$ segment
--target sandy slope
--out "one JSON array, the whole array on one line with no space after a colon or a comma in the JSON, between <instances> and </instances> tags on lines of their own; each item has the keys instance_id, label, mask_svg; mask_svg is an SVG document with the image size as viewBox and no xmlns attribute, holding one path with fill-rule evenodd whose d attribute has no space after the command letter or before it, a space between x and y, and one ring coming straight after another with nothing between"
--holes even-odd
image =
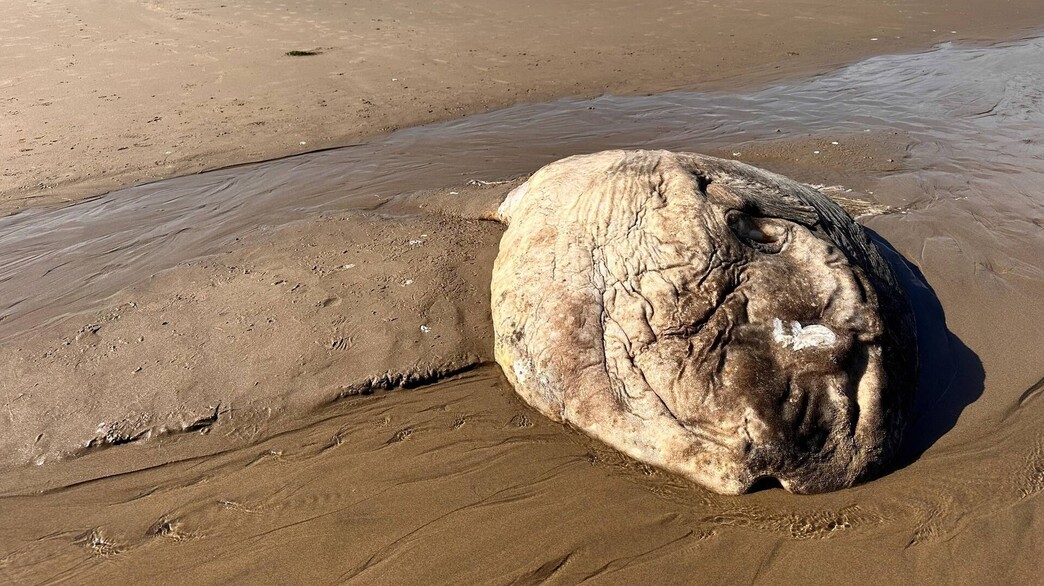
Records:
<instances>
[{"instance_id":1,"label":"sandy slope","mask_svg":"<svg viewBox=\"0 0 1044 586\"><path fill-rule=\"evenodd\" d=\"M548 1L387 2L383 0L288 2L253 0L149 1L9 0L0 23L0 213L78 199L129 184L232 164L349 143L391 129L516 103L569 95L648 92L674 88L728 87L814 71L876 53L909 50L945 40L1013 38L1044 21L1044 4L1033 0L914 0L910 1L754 0L721 3L613 0L595 3ZM319 56L289 57L290 50L317 50Z\"/></svg>"},{"instance_id":2,"label":"sandy slope","mask_svg":"<svg viewBox=\"0 0 1044 586\"><path fill-rule=\"evenodd\" d=\"M231 253L169 269L107 300L104 309L39 329L0 347L0 396L5 397L4 429L0 434L0 465L41 463L103 447L227 423L226 432L248 437L264 436L271 421L308 413L343 396L430 381L492 359L488 277L502 228L494 222L436 216L386 217L359 213L301 224Z\"/></svg>"}]
</instances>

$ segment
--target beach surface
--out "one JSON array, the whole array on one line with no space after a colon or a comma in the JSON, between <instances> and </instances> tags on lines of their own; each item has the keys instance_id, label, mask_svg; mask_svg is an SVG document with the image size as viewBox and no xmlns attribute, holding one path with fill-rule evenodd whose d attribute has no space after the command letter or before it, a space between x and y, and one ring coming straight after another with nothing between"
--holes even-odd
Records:
<instances>
[{"instance_id":1,"label":"beach surface","mask_svg":"<svg viewBox=\"0 0 1044 586\"><path fill-rule=\"evenodd\" d=\"M946 41L1008 39L1027 35L1044 20L1044 5L1036 1L936 0L843 2L836 0L750 0L728 3L609 0L588 6L554 1L428 2L285 2L254 0L163 1L11 0L0 23L0 153L0 214L40 205L59 205L129 185L210 169L354 143L391 130L525 102L536 102L558 97L648 93L674 89L730 89L821 72L872 54L903 52Z\"/></svg>"},{"instance_id":2,"label":"beach surface","mask_svg":"<svg viewBox=\"0 0 1044 586\"><path fill-rule=\"evenodd\" d=\"M26 2L0 23L0 49L11 65L0 74L0 148L6 157L0 184L0 562L0 581L20 584L126 582L163 578L176 583L782 583L885 582L1036 583L1044 547L1044 344L1038 324L1044 323L1044 97L1044 7L1030 1L888 2L601 3L596 10L572 11L563 3L305 3L95 3ZM809 497L772 489L738 497L723 497L626 458L567 427L549 422L517 398L493 361L489 281L503 226L489 219L507 192L543 164L571 154L623 147L687 150L749 162L813 185L835 198L880 240L916 307L922 376L899 462L883 477L851 489Z\"/></svg>"}]
</instances>

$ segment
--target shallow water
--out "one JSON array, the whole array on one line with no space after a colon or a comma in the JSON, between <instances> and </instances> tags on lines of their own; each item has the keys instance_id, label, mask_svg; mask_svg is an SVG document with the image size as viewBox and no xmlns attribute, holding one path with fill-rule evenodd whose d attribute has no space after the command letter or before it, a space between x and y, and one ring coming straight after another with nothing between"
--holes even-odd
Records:
<instances>
[{"instance_id":1,"label":"shallow water","mask_svg":"<svg viewBox=\"0 0 1044 586\"><path fill-rule=\"evenodd\" d=\"M526 173L561 156L618 147L664 148L703 151L771 138L871 130L903 131L915 140L911 173L900 180L913 186L878 191L885 204L930 205L941 199L970 198L959 207L1004 217L1004 227L1019 231L1042 226L1042 199L1036 188L1044 171L1044 147L1040 140L1044 94L1044 40L1035 39L992 47L965 47L947 44L922 54L877 57L805 83L773 86L747 95L676 93L644 97L567 100L516 107L446 123L403 130L375 142L153 183L114 192L82 204L54 210L26 211L0 220L0 335L3 340L38 323L82 308L100 295L180 261L222 250L237 237L329 210L376 207L389 197L421 189L458 184L469 178L494 179ZM1012 269L1034 279L1042 275L1032 257L1014 250Z\"/></svg>"},{"instance_id":2,"label":"shallow water","mask_svg":"<svg viewBox=\"0 0 1044 586\"><path fill-rule=\"evenodd\" d=\"M349 400L328 413L254 445L229 447L218 438L194 436L125 446L5 478L0 490L0 513L5 519L0 574L90 580L135 576L134 563L184 579L205 566L208 579L408 580L416 567L434 581L575 582L589 578L631 583L683 576L715 581L817 581L905 576L932 581L959 563L968 582L1025 582L1038 571L1044 531L1044 400L1044 339L1044 43L1043 39L987 47L942 46L924 54L877 57L821 78L740 95L679 93L530 105L396 133L374 143L154 183L57 210L29 211L0 221L0 299L5 299L0 334L7 339L40 323L86 308L102 295L180 261L225 249L237 238L326 211L374 208L402 193L524 173L560 156L614 147L657 147L703 151L813 135L820 137L899 131L912 141L902 171L870 178L876 199L905 211L863 220L911 263L895 260L917 304L923 372L917 407L900 469L866 485L826 495L795 497L774 489L739 498L718 497L613 455L561 426L533 420L491 367L419 390ZM402 465L391 472L382 464L390 457Z\"/></svg>"}]
</instances>

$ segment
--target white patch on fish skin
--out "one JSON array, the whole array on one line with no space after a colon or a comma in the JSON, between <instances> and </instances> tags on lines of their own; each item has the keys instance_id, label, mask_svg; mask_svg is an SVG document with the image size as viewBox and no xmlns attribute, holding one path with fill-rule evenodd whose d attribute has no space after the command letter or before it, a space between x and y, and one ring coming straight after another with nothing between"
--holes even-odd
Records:
<instances>
[{"instance_id":1,"label":"white patch on fish skin","mask_svg":"<svg viewBox=\"0 0 1044 586\"><path fill-rule=\"evenodd\" d=\"M814 324L803 326L798 321L790 321L790 334L785 332L782 321L778 318L773 319L773 339L784 347L789 347L796 351L807 348L830 347L837 343L837 335L827 327L821 324Z\"/></svg>"},{"instance_id":2,"label":"white patch on fish skin","mask_svg":"<svg viewBox=\"0 0 1044 586\"><path fill-rule=\"evenodd\" d=\"M519 383L525 382L532 370L531 364L522 359L517 359L512 364L512 369Z\"/></svg>"},{"instance_id":3,"label":"white patch on fish skin","mask_svg":"<svg viewBox=\"0 0 1044 586\"><path fill-rule=\"evenodd\" d=\"M496 219L504 223L509 223L514 208L521 202L529 188L529 182L527 181L511 190L499 207L495 215Z\"/></svg>"}]
</instances>

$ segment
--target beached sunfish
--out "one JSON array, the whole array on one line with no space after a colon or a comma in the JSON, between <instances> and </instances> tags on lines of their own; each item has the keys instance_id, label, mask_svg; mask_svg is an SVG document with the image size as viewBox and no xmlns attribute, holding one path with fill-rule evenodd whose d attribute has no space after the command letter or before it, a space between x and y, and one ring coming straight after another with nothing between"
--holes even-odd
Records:
<instances>
[{"instance_id":1,"label":"beached sunfish","mask_svg":"<svg viewBox=\"0 0 1044 586\"><path fill-rule=\"evenodd\" d=\"M891 269L867 234L835 203L814 189L746 164L699 155L661 151L611 151L565 159L543 167L507 196L497 214L507 224L491 279L496 359L521 398L551 419L569 424L640 461L683 475L718 493L738 494L772 478L792 493L812 493L844 488L879 474L896 452L906 409L916 384L916 344L911 308Z\"/></svg>"}]
</instances>

